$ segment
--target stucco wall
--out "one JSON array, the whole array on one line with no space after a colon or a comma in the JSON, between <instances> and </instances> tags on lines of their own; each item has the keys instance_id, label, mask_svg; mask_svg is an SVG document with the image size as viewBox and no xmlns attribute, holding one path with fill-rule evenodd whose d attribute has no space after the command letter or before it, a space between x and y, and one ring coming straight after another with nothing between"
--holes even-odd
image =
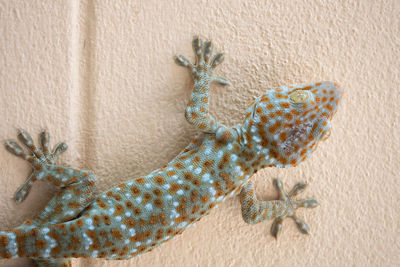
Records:
<instances>
[{"instance_id":1,"label":"stucco wall","mask_svg":"<svg viewBox=\"0 0 400 267\"><path fill-rule=\"evenodd\" d=\"M281 177L288 187L304 179L312 184L303 196L314 196L322 204L317 209L300 211L312 228L313 235L307 237L298 233L292 221L285 222L282 237L276 242L269 234L270 221L251 226L242 221L239 202L236 198L230 199L182 235L150 253L128 261L110 262L95 259L73 260L77 266L254 266L392 266L400 265L400 184L399 180L400 158L400 91L400 0L376 1L308 1L304 0L256 1L225 0L221 1L161 1L157 0L113 1L78 0L64 1L16 1L0 0L0 140L15 138L16 128L25 128L35 135L45 128L51 132L53 142L66 140L70 149L58 162L80 168L92 169L98 176L99 192L129 177L141 175L161 166L174 157L197 132L185 122L183 112L192 87L188 72L173 63L172 56L177 52L192 56L190 42L193 34L200 34L213 40L217 49L226 51L226 60L217 72L232 81L233 87L211 89L211 111L221 121L229 125L241 122L245 106L268 87L324 80L336 80L346 89L342 105L333 122L333 134L306 163L291 169L267 169L254 176L259 198L274 199L277 195L271 183L273 177ZM17 205L10 199L18 186L24 182L29 172L28 165L0 148L0 224L2 229L8 229L37 214L54 192L49 186L37 183L25 203ZM28 266L28 260L0 260L0 266Z\"/></svg>"}]
</instances>

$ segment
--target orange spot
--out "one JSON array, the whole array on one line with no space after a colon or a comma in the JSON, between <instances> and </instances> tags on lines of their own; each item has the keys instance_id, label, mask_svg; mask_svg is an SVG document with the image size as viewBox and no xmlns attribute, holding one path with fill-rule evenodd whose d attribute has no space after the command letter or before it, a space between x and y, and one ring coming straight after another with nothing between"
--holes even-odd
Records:
<instances>
[{"instance_id":1,"label":"orange spot","mask_svg":"<svg viewBox=\"0 0 400 267\"><path fill-rule=\"evenodd\" d=\"M35 244L37 248L42 249L44 249L46 246L46 242L43 240L37 240Z\"/></svg>"},{"instance_id":2,"label":"orange spot","mask_svg":"<svg viewBox=\"0 0 400 267\"><path fill-rule=\"evenodd\" d=\"M267 109L272 110L274 108L274 104L270 103L267 105Z\"/></svg>"},{"instance_id":3,"label":"orange spot","mask_svg":"<svg viewBox=\"0 0 400 267\"><path fill-rule=\"evenodd\" d=\"M292 120L293 117L292 114L288 113L285 113L285 118L289 120Z\"/></svg>"},{"instance_id":4,"label":"orange spot","mask_svg":"<svg viewBox=\"0 0 400 267\"><path fill-rule=\"evenodd\" d=\"M263 123L267 123L268 121L268 117L264 115L261 115L261 120Z\"/></svg>"},{"instance_id":5,"label":"orange spot","mask_svg":"<svg viewBox=\"0 0 400 267\"><path fill-rule=\"evenodd\" d=\"M300 115L300 113L295 109L294 108L291 112L295 115Z\"/></svg>"},{"instance_id":6,"label":"orange spot","mask_svg":"<svg viewBox=\"0 0 400 267\"><path fill-rule=\"evenodd\" d=\"M156 206L161 209L162 207L163 209L163 201L160 199L158 198L154 200L154 202L155 206Z\"/></svg>"},{"instance_id":7,"label":"orange spot","mask_svg":"<svg viewBox=\"0 0 400 267\"><path fill-rule=\"evenodd\" d=\"M184 167L185 166L181 163L179 162L173 165L178 169L183 169Z\"/></svg>"},{"instance_id":8,"label":"orange spot","mask_svg":"<svg viewBox=\"0 0 400 267\"><path fill-rule=\"evenodd\" d=\"M153 193L157 196L162 196L162 191L159 189L157 188L153 190Z\"/></svg>"},{"instance_id":9,"label":"orange spot","mask_svg":"<svg viewBox=\"0 0 400 267\"><path fill-rule=\"evenodd\" d=\"M67 205L71 208L77 208L81 207L81 204L77 202L71 202Z\"/></svg>"},{"instance_id":10,"label":"orange spot","mask_svg":"<svg viewBox=\"0 0 400 267\"><path fill-rule=\"evenodd\" d=\"M188 180L189 181L193 179L193 175L189 172L185 172L183 175L185 180Z\"/></svg>"},{"instance_id":11,"label":"orange spot","mask_svg":"<svg viewBox=\"0 0 400 267\"><path fill-rule=\"evenodd\" d=\"M115 238L120 239L122 238L122 234L119 230L115 229L111 229L110 232Z\"/></svg>"},{"instance_id":12,"label":"orange spot","mask_svg":"<svg viewBox=\"0 0 400 267\"><path fill-rule=\"evenodd\" d=\"M289 108L290 106L290 104L286 102L282 103L280 103L280 106L283 108Z\"/></svg>"},{"instance_id":13,"label":"orange spot","mask_svg":"<svg viewBox=\"0 0 400 267\"><path fill-rule=\"evenodd\" d=\"M117 204L115 207L116 209L113 215L113 216L117 216L122 214L124 210L123 206L121 204Z\"/></svg>"},{"instance_id":14,"label":"orange spot","mask_svg":"<svg viewBox=\"0 0 400 267\"><path fill-rule=\"evenodd\" d=\"M141 213L141 209L137 207L133 209L135 210L134 211L135 215L140 215Z\"/></svg>"},{"instance_id":15,"label":"orange spot","mask_svg":"<svg viewBox=\"0 0 400 267\"><path fill-rule=\"evenodd\" d=\"M287 128L291 128L293 125L294 124L287 123L283 125L285 126L283 127Z\"/></svg>"},{"instance_id":16,"label":"orange spot","mask_svg":"<svg viewBox=\"0 0 400 267\"><path fill-rule=\"evenodd\" d=\"M204 160L203 166L206 168L210 168L214 163L214 161L212 160L206 160L205 162Z\"/></svg>"},{"instance_id":17,"label":"orange spot","mask_svg":"<svg viewBox=\"0 0 400 267\"><path fill-rule=\"evenodd\" d=\"M70 181L69 183L73 183L77 182L77 177L75 176L73 176Z\"/></svg>"},{"instance_id":18,"label":"orange spot","mask_svg":"<svg viewBox=\"0 0 400 267\"><path fill-rule=\"evenodd\" d=\"M271 134L276 133L276 132L281 125L281 123L282 122L278 121L268 129Z\"/></svg>"},{"instance_id":19,"label":"orange spot","mask_svg":"<svg viewBox=\"0 0 400 267\"><path fill-rule=\"evenodd\" d=\"M100 219L99 215L95 215L92 217L94 224L98 225L100 223Z\"/></svg>"},{"instance_id":20,"label":"orange spot","mask_svg":"<svg viewBox=\"0 0 400 267\"><path fill-rule=\"evenodd\" d=\"M154 179L157 184L161 185L165 184L165 179L161 176L158 176L154 177Z\"/></svg>"},{"instance_id":21,"label":"orange spot","mask_svg":"<svg viewBox=\"0 0 400 267\"><path fill-rule=\"evenodd\" d=\"M110 217L107 215L102 215L102 218L105 224L110 225L111 224Z\"/></svg>"},{"instance_id":22,"label":"orange spot","mask_svg":"<svg viewBox=\"0 0 400 267\"><path fill-rule=\"evenodd\" d=\"M282 132L279 137L280 137L281 142L285 142L287 138L287 136L286 132Z\"/></svg>"},{"instance_id":23,"label":"orange spot","mask_svg":"<svg viewBox=\"0 0 400 267\"><path fill-rule=\"evenodd\" d=\"M333 111L333 107L329 104L326 104L325 106L329 111Z\"/></svg>"},{"instance_id":24,"label":"orange spot","mask_svg":"<svg viewBox=\"0 0 400 267\"><path fill-rule=\"evenodd\" d=\"M134 186L133 187L132 185L131 190L134 196L135 195L136 196L140 194L140 189L138 187Z\"/></svg>"},{"instance_id":25,"label":"orange spot","mask_svg":"<svg viewBox=\"0 0 400 267\"><path fill-rule=\"evenodd\" d=\"M141 185L145 183L145 179L143 178L139 178L135 180L137 182L135 183L141 184Z\"/></svg>"},{"instance_id":26,"label":"orange spot","mask_svg":"<svg viewBox=\"0 0 400 267\"><path fill-rule=\"evenodd\" d=\"M275 96L276 98L281 99L288 99L288 96L286 95L282 95L284 94L277 93Z\"/></svg>"},{"instance_id":27,"label":"orange spot","mask_svg":"<svg viewBox=\"0 0 400 267\"><path fill-rule=\"evenodd\" d=\"M321 117L327 117L325 118L329 119L329 117L328 113L324 112L321 114Z\"/></svg>"},{"instance_id":28,"label":"orange spot","mask_svg":"<svg viewBox=\"0 0 400 267\"><path fill-rule=\"evenodd\" d=\"M171 184L171 185L169 189L169 191L171 194L175 194L180 188L180 185L175 183Z\"/></svg>"},{"instance_id":29,"label":"orange spot","mask_svg":"<svg viewBox=\"0 0 400 267\"><path fill-rule=\"evenodd\" d=\"M7 253L8 252L3 252L2 254L2 258L7 258L8 259L12 257L11 254Z\"/></svg>"},{"instance_id":30,"label":"orange spot","mask_svg":"<svg viewBox=\"0 0 400 267\"><path fill-rule=\"evenodd\" d=\"M0 247L6 247L8 243L8 237L6 236L0 236Z\"/></svg>"},{"instance_id":31,"label":"orange spot","mask_svg":"<svg viewBox=\"0 0 400 267\"><path fill-rule=\"evenodd\" d=\"M287 159L282 157L281 158L280 157L278 161L282 164L287 164Z\"/></svg>"},{"instance_id":32,"label":"orange spot","mask_svg":"<svg viewBox=\"0 0 400 267\"><path fill-rule=\"evenodd\" d=\"M263 97L262 95L261 102L270 102L270 99L264 95Z\"/></svg>"}]
</instances>

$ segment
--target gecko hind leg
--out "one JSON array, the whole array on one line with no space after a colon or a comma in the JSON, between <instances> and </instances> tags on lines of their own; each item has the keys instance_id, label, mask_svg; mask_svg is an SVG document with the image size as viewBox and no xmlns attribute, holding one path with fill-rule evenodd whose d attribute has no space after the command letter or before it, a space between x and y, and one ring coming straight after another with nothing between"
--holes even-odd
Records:
<instances>
[{"instance_id":1,"label":"gecko hind leg","mask_svg":"<svg viewBox=\"0 0 400 267\"><path fill-rule=\"evenodd\" d=\"M6 149L11 153L29 162L33 168L33 172L28 179L17 191L14 196L15 202L21 202L25 200L31 189L33 184L37 180L43 180L51 185L56 186L60 190L47 204L41 213L31 220L27 220L15 229L31 229L37 226L41 226L68 221L79 215L90 203L93 193L94 195L96 178L94 174L88 171L71 169L67 167L54 165L55 161L59 155L66 151L67 147L66 143L60 143L50 152L49 145L50 135L45 131L40 134L41 149L37 148L28 132L21 130L17 136L20 141L31 153L26 152L14 141L10 140L5 143ZM71 259L61 259L35 258L33 260L36 266L63 267L71 266Z\"/></svg>"},{"instance_id":2,"label":"gecko hind leg","mask_svg":"<svg viewBox=\"0 0 400 267\"><path fill-rule=\"evenodd\" d=\"M55 146L52 152L49 149L49 145L50 135L44 130L40 135L40 141L42 150L36 147L34 143L32 138L28 132L24 130L20 130L18 135L18 139L34 154L32 155L27 154L16 142L10 140L6 141L5 145L7 150L11 153L33 164L37 161L36 164L40 162L45 162L49 164L53 164L58 157L60 155L67 150L67 144L63 142L60 143ZM14 195L14 199L18 204L24 201L28 195L34 183L39 178L33 174L36 172L32 172L28 179L17 189Z\"/></svg>"},{"instance_id":3,"label":"gecko hind leg","mask_svg":"<svg viewBox=\"0 0 400 267\"><path fill-rule=\"evenodd\" d=\"M274 179L273 183L279 194L279 199L287 203L287 210L284 215L276 217L271 227L271 234L277 239L282 229L282 223L284 218L288 217L292 218L295 222L298 229L302 234L310 234L310 228L307 223L303 220L296 216L296 210L301 207L308 208L314 208L318 206L318 202L314 199L310 199L296 200L295 197L299 194L305 190L308 184L304 182L301 182L295 185L292 190L288 193L284 190L283 185L280 179Z\"/></svg>"},{"instance_id":4,"label":"gecko hind leg","mask_svg":"<svg viewBox=\"0 0 400 267\"><path fill-rule=\"evenodd\" d=\"M18 135L18 139L30 150L31 154L26 153L15 141L10 140L5 143L6 149L13 154L27 161L33 166L33 171L30 177L17 191L14 198L17 202L22 202L27 196L33 184L37 180L42 180L51 185L61 189L55 195L47 204L43 211L33 220L29 220L23 224L30 225L43 225L51 223L58 223L70 220L79 215L90 203L96 187L96 176L88 170L78 170L63 166L58 166L54 164L57 157L67 149L67 145L64 142L57 145L51 153L49 149L49 136L45 131L40 135L40 139L42 150L36 147L30 135L22 129Z\"/></svg>"}]
</instances>

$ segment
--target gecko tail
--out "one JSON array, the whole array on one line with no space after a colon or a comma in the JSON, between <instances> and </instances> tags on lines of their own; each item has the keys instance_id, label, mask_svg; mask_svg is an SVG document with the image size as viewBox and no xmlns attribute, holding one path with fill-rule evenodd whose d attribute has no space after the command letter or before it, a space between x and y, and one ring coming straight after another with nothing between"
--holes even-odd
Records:
<instances>
[{"instance_id":1,"label":"gecko tail","mask_svg":"<svg viewBox=\"0 0 400 267\"><path fill-rule=\"evenodd\" d=\"M13 229L5 231L0 231L0 259L25 258L32 258L38 266L59 266L65 267L69 266L70 258L87 256L91 256L87 251L86 246L88 241L84 237L87 230L84 226L79 230L78 225L74 220L64 223L36 226L38 225L22 225ZM69 236L66 233L70 228L74 228L74 235L76 238L76 242L72 243ZM83 242L77 242L81 240Z\"/></svg>"},{"instance_id":2,"label":"gecko tail","mask_svg":"<svg viewBox=\"0 0 400 267\"><path fill-rule=\"evenodd\" d=\"M25 258L30 258L34 259L38 266L69 266L68 261L69 257L63 258L58 255L61 252L60 243L63 243L68 240L61 240L62 234L61 232L57 232L54 225L42 226L32 226L28 227L24 225L7 231L0 231L0 259ZM50 258L60 258L54 261ZM59 242L55 239L60 239Z\"/></svg>"}]
</instances>

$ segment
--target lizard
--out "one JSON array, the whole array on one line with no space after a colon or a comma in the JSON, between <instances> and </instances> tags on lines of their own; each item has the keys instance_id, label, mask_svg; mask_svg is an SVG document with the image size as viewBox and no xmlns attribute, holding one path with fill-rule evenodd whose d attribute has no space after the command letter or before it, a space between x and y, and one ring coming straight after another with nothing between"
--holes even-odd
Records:
<instances>
[{"instance_id":1,"label":"lizard","mask_svg":"<svg viewBox=\"0 0 400 267\"><path fill-rule=\"evenodd\" d=\"M205 216L227 198L239 195L242 217L246 223L253 224L272 219L271 234L277 238L281 232L283 220L288 217L293 218L300 232L306 234L310 232L310 228L305 221L295 215L299 207L312 208L319 204L315 199L297 200L296 196L308 186L304 181L297 184L287 193L280 179L274 179L273 183L280 196L277 200L265 201L257 199L251 178L258 170L268 167L286 168L298 165L311 155L320 142L329 136L332 119L337 110L344 90L336 82L322 82L285 86L269 89L250 104L246 111L243 123L229 127L217 121L209 112L209 90L212 83L223 85L231 84L228 80L213 74L216 67L223 62L224 53L213 54L213 43L195 35L192 42L195 58L194 64L180 54L175 57L176 63L188 69L194 81L194 87L185 110L185 119L202 133L195 138L169 163L147 175L135 178L119 184L95 196L96 176L90 170L80 170L54 164L56 160L68 147L63 141L50 150L50 134L44 130L40 135L40 147L36 146L30 134L24 130L20 130L18 138L28 151L12 140L5 141L6 150L27 161L33 168L32 174L14 195L14 200L19 203L26 199L35 181L41 180L59 189L40 214L12 230L0 231L0 259L24 257L32 258L38 266L71 266L71 258L83 257L102 258L113 260L128 259L152 250L178 235Z\"/></svg>"}]
</instances>

